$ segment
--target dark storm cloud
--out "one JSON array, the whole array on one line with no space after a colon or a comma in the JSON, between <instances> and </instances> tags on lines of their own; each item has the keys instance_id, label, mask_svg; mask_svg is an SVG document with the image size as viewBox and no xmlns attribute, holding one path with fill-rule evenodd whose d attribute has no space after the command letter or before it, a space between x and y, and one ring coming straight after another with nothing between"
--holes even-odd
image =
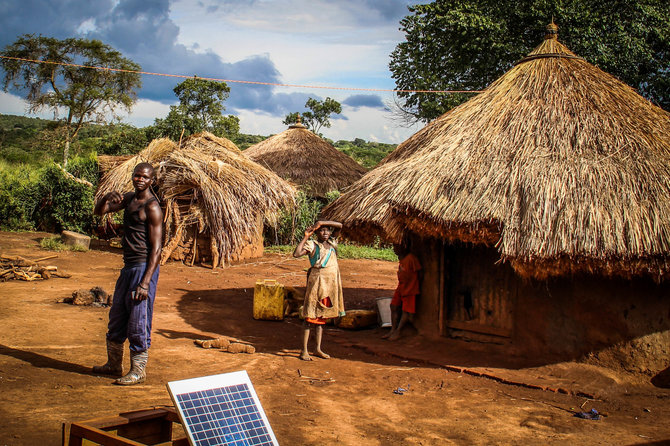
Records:
<instances>
[{"instance_id":1,"label":"dark storm cloud","mask_svg":"<svg viewBox=\"0 0 670 446\"><path fill-rule=\"evenodd\" d=\"M40 34L51 37L64 38L75 36L79 27L86 21L106 14L113 6L114 0L101 0L93 2L82 0L63 0L59 1L47 0L8 1L0 1L0 48L12 43L22 34Z\"/></svg>"},{"instance_id":2,"label":"dark storm cloud","mask_svg":"<svg viewBox=\"0 0 670 446\"><path fill-rule=\"evenodd\" d=\"M196 75L202 77L269 82L279 82L280 74L268 56L256 56L234 63L224 63L219 56L210 52L202 53L177 43L179 29L169 16L170 0L106 0L91 2L87 0L70 0L60 1L28 0L20 2L0 2L0 43L2 47L13 42L19 36L26 33L34 33L60 38L79 36L98 39L120 51L124 56L140 64L144 71L173 74ZM248 109L275 114L288 113L304 105L308 95L299 93L291 94L279 93L271 86L247 85L230 83L231 93L225 107L232 112L236 109ZM174 103L176 98L172 90L183 79L145 75L139 97L167 103ZM79 33L82 29L89 32L85 35Z\"/></svg>"},{"instance_id":3,"label":"dark storm cloud","mask_svg":"<svg viewBox=\"0 0 670 446\"><path fill-rule=\"evenodd\" d=\"M384 109L386 108L382 101L381 97L376 95L369 95L359 94L357 95L352 95L345 99L341 104L347 105L354 108L365 107Z\"/></svg>"}]
</instances>

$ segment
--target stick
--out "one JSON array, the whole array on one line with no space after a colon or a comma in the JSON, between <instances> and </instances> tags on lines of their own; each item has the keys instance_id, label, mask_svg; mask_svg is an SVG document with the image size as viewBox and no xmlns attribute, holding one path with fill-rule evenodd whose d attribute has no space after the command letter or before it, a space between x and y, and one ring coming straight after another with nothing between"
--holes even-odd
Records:
<instances>
[{"instance_id":1,"label":"stick","mask_svg":"<svg viewBox=\"0 0 670 446\"><path fill-rule=\"evenodd\" d=\"M56 255L52 255L40 258L33 260L33 262L38 262L58 257L57 253Z\"/></svg>"}]
</instances>

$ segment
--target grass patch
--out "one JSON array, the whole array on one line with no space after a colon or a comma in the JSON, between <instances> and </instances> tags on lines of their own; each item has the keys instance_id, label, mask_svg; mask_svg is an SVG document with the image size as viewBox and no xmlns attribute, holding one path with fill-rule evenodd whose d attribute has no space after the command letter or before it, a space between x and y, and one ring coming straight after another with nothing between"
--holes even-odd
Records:
<instances>
[{"instance_id":1,"label":"grass patch","mask_svg":"<svg viewBox=\"0 0 670 446\"><path fill-rule=\"evenodd\" d=\"M338 248L338 258L347 259L359 259L382 260L386 261L397 262L398 259L392 248L377 248L370 246L363 246L341 243ZM265 251L269 253L290 254L294 251L295 246L291 245L273 245L265 248Z\"/></svg>"},{"instance_id":2,"label":"grass patch","mask_svg":"<svg viewBox=\"0 0 670 446\"><path fill-rule=\"evenodd\" d=\"M41 239L39 243L41 248L46 250L55 251L66 251L66 250L78 252L84 252L88 250L81 246L73 246L65 245L62 241L61 236L50 237Z\"/></svg>"}]
</instances>

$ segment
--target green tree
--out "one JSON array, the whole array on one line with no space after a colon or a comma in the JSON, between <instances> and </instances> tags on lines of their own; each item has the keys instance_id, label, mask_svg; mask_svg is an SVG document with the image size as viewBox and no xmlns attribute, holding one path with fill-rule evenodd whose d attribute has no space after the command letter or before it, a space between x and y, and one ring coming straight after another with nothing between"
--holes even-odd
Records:
<instances>
[{"instance_id":1,"label":"green tree","mask_svg":"<svg viewBox=\"0 0 670 446\"><path fill-rule=\"evenodd\" d=\"M406 40L398 45L391 55L390 70L399 90L479 90L487 86L540 43L543 30L553 16L559 28L559 39L580 56L637 89L642 95L670 111L670 2L654 0L615 0L604 2L597 0L521 0L514 2L503 2L495 0L438 0L431 3L409 7L410 14L400 22ZM398 93L403 109L417 121L429 121L468 99L471 94Z\"/></svg>"},{"instance_id":2,"label":"green tree","mask_svg":"<svg viewBox=\"0 0 670 446\"><path fill-rule=\"evenodd\" d=\"M179 105L169 107L170 111L165 119L156 119L153 126L152 136L165 137L178 141L181 136L185 137L198 132L207 131L221 137L234 138L239 132L239 118L233 115L223 116L222 112L226 109L223 104L229 95L230 89L225 82L220 82L196 78L181 81L173 90L179 101Z\"/></svg>"},{"instance_id":3,"label":"green tree","mask_svg":"<svg viewBox=\"0 0 670 446\"><path fill-rule=\"evenodd\" d=\"M297 112L290 113L284 119L283 124L288 125L296 123L300 117L307 127L318 135L320 129L323 127L331 128L330 117L333 113L338 114L342 112L341 104L337 101L328 97L322 101L311 98L307 100L305 107L311 110L303 113L301 115Z\"/></svg>"},{"instance_id":4,"label":"green tree","mask_svg":"<svg viewBox=\"0 0 670 446\"><path fill-rule=\"evenodd\" d=\"M26 99L29 105L29 112L34 113L45 108L53 110L55 114L63 108L67 114L60 122L64 129L63 163L67 164L71 142L75 140L83 124L87 122L103 122L110 116L114 117L119 106L128 111L136 100L136 91L141 85L141 76L134 72L141 70L139 65L123 57L119 52L97 40L71 38L63 40L47 37L26 34L13 43L4 48L0 55L7 57L0 59L4 73L3 87L6 92L10 86L26 92ZM131 71L114 71L86 68L67 64L75 64ZM39 63L18 59L27 59L47 62Z\"/></svg>"}]
</instances>

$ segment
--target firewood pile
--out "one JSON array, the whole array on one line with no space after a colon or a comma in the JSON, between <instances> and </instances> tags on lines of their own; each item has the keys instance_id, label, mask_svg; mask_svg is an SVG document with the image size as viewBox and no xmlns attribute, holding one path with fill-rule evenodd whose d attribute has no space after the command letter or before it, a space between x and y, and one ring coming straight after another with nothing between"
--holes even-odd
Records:
<instances>
[{"instance_id":1,"label":"firewood pile","mask_svg":"<svg viewBox=\"0 0 670 446\"><path fill-rule=\"evenodd\" d=\"M17 280L32 281L49 279L53 277L69 278L71 275L58 270L57 266L43 265L38 263L58 256L54 255L32 260L27 259L19 256L13 257L0 254L0 281L3 282L11 280Z\"/></svg>"}]
</instances>

